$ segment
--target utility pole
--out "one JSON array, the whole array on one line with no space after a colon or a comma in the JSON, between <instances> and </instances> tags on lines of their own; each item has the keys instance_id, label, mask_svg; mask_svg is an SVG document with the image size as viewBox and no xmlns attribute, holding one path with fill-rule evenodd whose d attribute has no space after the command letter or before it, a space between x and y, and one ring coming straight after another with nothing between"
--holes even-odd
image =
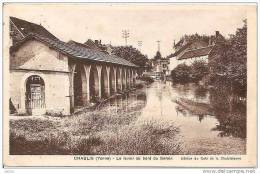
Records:
<instances>
[{"instance_id":1,"label":"utility pole","mask_svg":"<svg viewBox=\"0 0 260 174\"><path fill-rule=\"evenodd\" d=\"M159 43L158 44L158 50L160 53L160 42L162 41L159 40L155 42Z\"/></svg>"},{"instance_id":2,"label":"utility pole","mask_svg":"<svg viewBox=\"0 0 260 174\"><path fill-rule=\"evenodd\" d=\"M141 51L142 43L142 41L138 41L138 46L140 51Z\"/></svg>"},{"instance_id":3,"label":"utility pole","mask_svg":"<svg viewBox=\"0 0 260 174\"><path fill-rule=\"evenodd\" d=\"M129 30L122 30L122 36L125 40L125 44L127 47L127 38L129 38L130 32L129 34Z\"/></svg>"}]
</instances>

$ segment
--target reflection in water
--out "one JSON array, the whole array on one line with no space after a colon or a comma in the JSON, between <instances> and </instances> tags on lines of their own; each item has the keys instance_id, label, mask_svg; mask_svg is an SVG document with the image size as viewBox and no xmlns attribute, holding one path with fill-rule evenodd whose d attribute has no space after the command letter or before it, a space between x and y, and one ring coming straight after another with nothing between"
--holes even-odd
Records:
<instances>
[{"instance_id":1,"label":"reflection in water","mask_svg":"<svg viewBox=\"0 0 260 174\"><path fill-rule=\"evenodd\" d=\"M233 97L224 89L218 89L216 90L210 90L210 103L211 105L214 109L214 113L219 122L219 123L214 130L216 130L221 131L220 136L232 136L237 137L246 138L246 125L247 121L246 116L246 103L242 101L236 100L231 101L230 97Z\"/></svg>"},{"instance_id":2,"label":"reflection in water","mask_svg":"<svg viewBox=\"0 0 260 174\"><path fill-rule=\"evenodd\" d=\"M132 112L133 108L135 110L140 110L145 107L145 106L147 102L146 95L144 91L134 91L136 92L132 92L121 95L118 95L110 99L101 106L108 108L108 113L109 115L114 113L115 112L119 114L123 113L124 112ZM113 110L114 112L111 111ZM97 109L99 109L98 107Z\"/></svg>"},{"instance_id":3,"label":"reflection in water","mask_svg":"<svg viewBox=\"0 0 260 174\"><path fill-rule=\"evenodd\" d=\"M139 110L138 116L137 120L155 121L159 123L163 120L170 123L171 122L180 129L179 134L179 141L182 142L184 153L198 154L202 153L200 149L209 149L210 154L222 153L225 154L240 154L245 153L245 143L244 138L246 138L246 107L245 103L233 102L230 104L229 94L225 93L225 90L210 90L200 87L196 84L174 85L167 83L154 82L152 85L146 88L135 91L128 94L119 96L109 101L108 105L112 108L116 109L117 113L126 112L132 112L132 109ZM227 149L226 147L232 144L237 144Z\"/></svg>"},{"instance_id":4,"label":"reflection in water","mask_svg":"<svg viewBox=\"0 0 260 174\"><path fill-rule=\"evenodd\" d=\"M214 89L209 90L205 88L198 86L194 84L188 84L184 85L174 85L173 88L179 94L177 98L184 98L187 100L176 107L175 106L176 113L181 112L185 117L189 111L189 116L197 116L199 122L202 122L203 118L208 115L208 111L212 111L210 115L214 115L218 122L212 130L216 131L220 131L218 135L221 136L231 136L235 137L246 138L246 104L244 101L236 100L231 101L230 97L231 98L239 98L236 96L231 96L227 89L224 88L212 90Z\"/></svg>"}]
</instances>

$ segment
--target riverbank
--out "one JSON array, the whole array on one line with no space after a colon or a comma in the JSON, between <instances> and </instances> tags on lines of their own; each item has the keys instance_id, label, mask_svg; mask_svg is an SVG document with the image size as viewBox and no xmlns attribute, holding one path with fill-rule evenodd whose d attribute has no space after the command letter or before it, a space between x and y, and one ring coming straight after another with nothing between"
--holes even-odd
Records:
<instances>
[{"instance_id":1,"label":"riverbank","mask_svg":"<svg viewBox=\"0 0 260 174\"><path fill-rule=\"evenodd\" d=\"M178 134L178 129L173 124L165 123L161 123L150 121L136 121L140 115L144 106L144 102L140 96L139 99L130 102L126 100L121 100L120 106L112 105L104 106L98 110L90 112L80 112L80 113L65 117L56 117L46 116L35 117L31 116L25 117L10 117L10 154L15 155L74 155L78 154L83 155L159 155L179 154L179 144L174 141L174 137ZM137 97L142 95L142 90L136 90L134 93Z\"/></svg>"},{"instance_id":2,"label":"riverbank","mask_svg":"<svg viewBox=\"0 0 260 174\"><path fill-rule=\"evenodd\" d=\"M230 113L223 112L212 116L207 114L211 111L207 108L213 108L214 111L218 110L223 111L210 103L210 100L215 99L218 93L210 93L206 90L202 90L196 84L186 85L173 85L169 83L164 83L157 81L144 88L135 90L126 95L122 95L107 102L100 108L89 111L83 111L72 116L60 117L43 116L39 117L33 116L10 116L10 154L41 154L72 155L76 154L87 155L172 155L180 154L183 155L214 155L218 154L227 155L227 154L238 155L246 153L246 121L246 116L242 110L243 106L235 106L240 110ZM174 101L184 99L181 106ZM178 107L183 108L184 112L178 111ZM217 98L217 101L222 101Z\"/></svg>"},{"instance_id":3,"label":"riverbank","mask_svg":"<svg viewBox=\"0 0 260 174\"><path fill-rule=\"evenodd\" d=\"M178 109L185 109L189 111L193 114L198 115L215 115L213 114L213 110L212 108L209 104L203 103L195 102L191 100L182 98L178 98L180 99L177 99L174 101L182 107Z\"/></svg>"}]
</instances>

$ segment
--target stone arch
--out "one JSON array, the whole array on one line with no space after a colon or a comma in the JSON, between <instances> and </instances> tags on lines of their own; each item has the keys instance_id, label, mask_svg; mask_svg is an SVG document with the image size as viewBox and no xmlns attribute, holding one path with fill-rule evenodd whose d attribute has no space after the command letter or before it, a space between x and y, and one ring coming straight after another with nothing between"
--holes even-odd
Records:
<instances>
[{"instance_id":1,"label":"stone arch","mask_svg":"<svg viewBox=\"0 0 260 174\"><path fill-rule=\"evenodd\" d=\"M122 68L122 72L121 76L122 82L122 90L126 89L126 72L124 68Z\"/></svg>"},{"instance_id":2,"label":"stone arch","mask_svg":"<svg viewBox=\"0 0 260 174\"><path fill-rule=\"evenodd\" d=\"M129 77L130 87L134 86L133 85L132 78L132 69L129 69Z\"/></svg>"},{"instance_id":3,"label":"stone arch","mask_svg":"<svg viewBox=\"0 0 260 174\"><path fill-rule=\"evenodd\" d=\"M132 76L133 81L133 85L135 85L136 81L136 70L133 70L133 78Z\"/></svg>"},{"instance_id":4,"label":"stone arch","mask_svg":"<svg viewBox=\"0 0 260 174\"><path fill-rule=\"evenodd\" d=\"M77 64L72 64L70 67L71 74L69 75L70 85L69 89L70 99L69 97L70 103L70 113L73 113L74 111L74 86L73 88L74 80L74 76L76 65Z\"/></svg>"},{"instance_id":5,"label":"stone arch","mask_svg":"<svg viewBox=\"0 0 260 174\"><path fill-rule=\"evenodd\" d=\"M28 112L26 110L26 91L27 81L29 77L34 76L38 76L43 80L44 84L44 104L45 108L48 103L48 99L46 95L46 93L47 95L49 90L48 85L48 81L46 79L45 75L43 73L37 72L31 72L27 73L22 77L20 87L20 92L21 98L19 99L21 99L20 103L21 105L19 109L20 112L24 113ZM42 111L45 112L45 110Z\"/></svg>"},{"instance_id":6,"label":"stone arch","mask_svg":"<svg viewBox=\"0 0 260 174\"><path fill-rule=\"evenodd\" d=\"M135 84L135 79L134 72L134 68L132 71L132 79L133 87Z\"/></svg>"},{"instance_id":7,"label":"stone arch","mask_svg":"<svg viewBox=\"0 0 260 174\"><path fill-rule=\"evenodd\" d=\"M87 98L88 93L87 89L87 81L85 69L83 64L77 64L75 68L75 70L73 76L73 87L74 105L75 107L80 106L84 106L86 105L88 101L87 100L88 96Z\"/></svg>"},{"instance_id":8,"label":"stone arch","mask_svg":"<svg viewBox=\"0 0 260 174\"><path fill-rule=\"evenodd\" d=\"M122 85L121 87L122 83L122 79L121 75L120 70L119 68L116 68L116 76L117 90L119 91L123 89L121 89Z\"/></svg>"},{"instance_id":9,"label":"stone arch","mask_svg":"<svg viewBox=\"0 0 260 174\"><path fill-rule=\"evenodd\" d=\"M128 69L126 67L125 72L125 87L127 90L129 86L128 85L129 82L128 77Z\"/></svg>"},{"instance_id":10,"label":"stone arch","mask_svg":"<svg viewBox=\"0 0 260 174\"><path fill-rule=\"evenodd\" d=\"M127 69L127 76L128 88L131 88L131 70L129 69Z\"/></svg>"},{"instance_id":11,"label":"stone arch","mask_svg":"<svg viewBox=\"0 0 260 174\"><path fill-rule=\"evenodd\" d=\"M109 96L109 92L108 94L109 88L108 73L106 67L102 67L101 72L101 97L106 98Z\"/></svg>"},{"instance_id":12,"label":"stone arch","mask_svg":"<svg viewBox=\"0 0 260 174\"><path fill-rule=\"evenodd\" d=\"M97 67L94 65L93 64L90 68L89 81L89 94L90 100L91 102L95 102L98 99L99 95L99 77Z\"/></svg>"},{"instance_id":13,"label":"stone arch","mask_svg":"<svg viewBox=\"0 0 260 174\"><path fill-rule=\"evenodd\" d=\"M26 80L25 100L26 110L28 114L33 115L39 115L44 114L45 110L45 85L44 81L40 76L36 75L31 75L33 76L29 76Z\"/></svg>"},{"instance_id":14,"label":"stone arch","mask_svg":"<svg viewBox=\"0 0 260 174\"><path fill-rule=\"evenodd\" d=\"M110 93L113 94L116 92L115 85L116 87L115 82L116 84L116 79L114 71L115 71L113 67L111 67L110 70L109 76L110 82L109 80L110 86L109 84L110 88Z\"/></svg>"}]
</instances>

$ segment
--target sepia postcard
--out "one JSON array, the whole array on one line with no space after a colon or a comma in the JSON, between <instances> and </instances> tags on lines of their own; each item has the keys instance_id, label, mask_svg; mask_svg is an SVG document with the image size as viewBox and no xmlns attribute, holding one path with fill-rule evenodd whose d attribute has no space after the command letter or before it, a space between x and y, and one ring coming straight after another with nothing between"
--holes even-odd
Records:
<instances>
[{"instance_id":1,"label":"sepia postcard","mask_svg":"<svg viewBox=\"0 0 260 174\"><path fill-rule=\"evenodd\" d=\"M256 167L257 161L257 3L103 3L10 3L3 3L3 159L4 167L49 167L53 166L74 167L107 166L198 167Z\"/></svg>"}]
</instances>

